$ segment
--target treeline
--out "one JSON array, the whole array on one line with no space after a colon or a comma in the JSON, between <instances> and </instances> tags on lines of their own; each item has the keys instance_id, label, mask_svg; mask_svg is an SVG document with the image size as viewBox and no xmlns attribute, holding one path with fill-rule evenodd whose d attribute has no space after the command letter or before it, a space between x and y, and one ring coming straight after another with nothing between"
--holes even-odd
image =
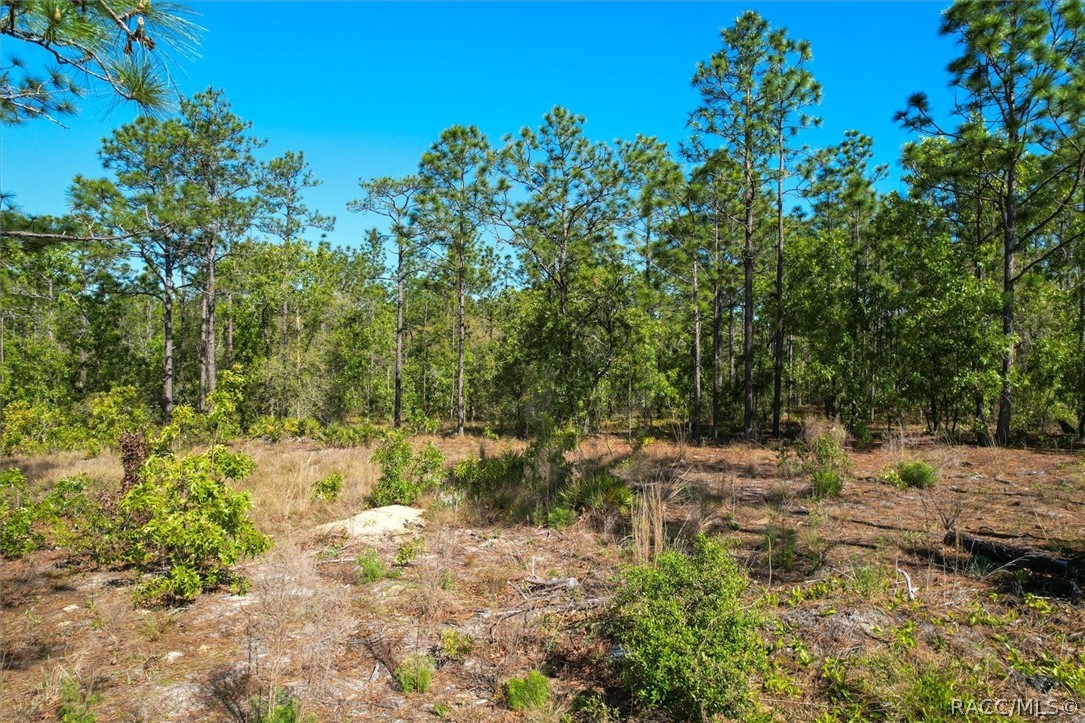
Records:
<instances>
[{"instance_id":1,"label":"treeline","mask_svg":"<svg viewBox=\"0 0 1085 723\"><path fill-rule=\"evenodd\" d=\"M243 427L269 416L336 422L361 418L419 429L483 427L531 435L557 426L637 428L680 421L693 438L777 435L791 413L814 406L843 421L860 439L883 427L920 419L931 429L998 443L1065 425L1085 427L1085 75L1085 20L1079 3L960 2L945 12L943 31L959 39L962 54L948 68L956 104L940 116L916 93L897 119L917 133L901 158L907 192L880 194L875 186L889 171L872 163L871 139L853 130L832 148L812 149L802 143L822 90L810 70L811 48L749 11L721 33L722 48L698 66L693 82L701 100L689 117L690 139L675 150L649 137L603 144L585 136L583 118L557 106L536 126L492 143L475 127L454 126L441 134L410 177L365 179L348 210L384 218L354 249L309 240L335 223L305 205L304 192L316 184L301 153L256 161L262 144L216 90L186 100L176 118L143 117L111 133L99 152L110 178L75 178L64 218L28 218L11 209L3 211L3 295L0 310L0 399L5 426L33 432L35 420L67 415L78 423L96 403L169 419L180 405L213 413L216 386L227 368Z\"/></svg>"}]
</instances>

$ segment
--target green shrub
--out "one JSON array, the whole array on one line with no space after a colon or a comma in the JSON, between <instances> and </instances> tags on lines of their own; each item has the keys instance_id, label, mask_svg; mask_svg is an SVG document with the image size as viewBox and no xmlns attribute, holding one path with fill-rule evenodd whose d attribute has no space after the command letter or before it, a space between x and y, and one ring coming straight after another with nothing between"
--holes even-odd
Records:
<instances>
[{"instance_id":1,"label":"green shrub","mask_svg":"<svg viewBox=\"0 0 1085 723\"><path fill-rule=\"evenodd\" d=\"M395 567L405 567L415 560L419 554L426 551L427 547L425 540L420 536L402 544L397 551L394 563Z\"/></svg>"},{"instance_id":2,"label":"green shrub","mask_svg":"<svg viewBox=\"0 0 1085 723\"><path fill-rule=\"evenodd\" d=\"M393 433L385 439L373 454L373 458L381 467L381 474L371 494L371 500L374 505L381 506L397 504L404 505L414 504L424 494L438 487L443 475L443 456L437 448L430 444L416 454L412 452L410 444L402 433Z\"/></svg>"},{"instance_id":3,"label":"green shrub","mask_svg":"<svg viewBox=\"0 0 1085 723\"><path fill-rule=\"evenodd\" d=\"M750 707L749 677L765 667L766 651L757 629L759 621L741 598L748 587L747 576L720 542L702 536L695 538L690 554L668 549L657 557L655 564L632 566L624 571L613 603L608 630L622 652L619 663L623 679L637 700L650 709L666 709L689 721L721 715L739 718Z\"/></svg>"},{"instance_id":4,"label":"green shrub","mask_svg":"<svg viewBox=\"0 0 1085 723\"><path fill-rule=\"evenodd\" d=\"M47 403L32 403L17 399L5 405L3 411L3 423L0 427L0 454L10 456L18 454L27 455L41 454L56 450L74 449L79 446L79 440L74 438L69 418L58 408Z\"/></svg>"},{"instance_id":5,"label":"green shrub","mask_svg":"<svg viewBox=\"0 0 1085 723\"><path fill-rule=\"evenodd\" d=\"M249 436L258 439L273 443L281 441L286 435L286 431L284 421L272 415L263 415L254 423L249 427L248 432Z\"/></svg>"},{"instance_id":6,"label":"green shrub","mask_svg":"<svg viewBox=\"0 0 1085 723\"><path fill-rule=\"evenodd\" d=\"M548 678L538 671L532 670L525 678L512 678L505 683L505 697L508 707L514 711L522 711L537 710L543 707L547 702L550 691Z\"/></svg>"},{"instance_id":7,"label":"green shrub","mask_svg":"<svg viewBox=\"0 0 1085 723\"><path fill-rule=\"evenodd\" d=\"M356 563L355 580L356 584L363 584L377 581L383 578L387 575L387 569L379 557L378 553L372 549L368 549L357 557Z\"/></svg>"},{"instance_id":8,"label":"green shrub","mask_svg":"<svg viewBox=\"0 0 1085 723\"><path fill-rule=\"evenodd\" d=\"M837 427L833 427L818 435L802 454L802 471L811 476L814 498L819 499L838 496L842 490L845 481L851 471L851 461L843 446L845 432Z\"/></svg>"},{"instance_id":9,"label":"green shrub","mask_svg":"<svg viewBox=\"0 0 1085 723\"><path fill-rule=\"evenodd\" d=\"M887 466L874 480L880 483L887 484L902 489L906 486L900 475L896 469Z\"/></svg>"},{"instance_id":10,"label":"green shrub","mask_svg":"<svg viewBox=\"0 0 1085 723\"><path fill-rule=\"evenodd\" d=\"M415 692L423 693L427 692L431 684L435 666L434 662L431 656L424 654L413 654L404 660L394 671L394 675L402 692L408 694Z\"/></svg>"},{"instance_id":11,"label":"green shrub","mask_svg":"<svg viewBox=\"0 0 1085 723\"><path fill-rule=\"evenodd\" d=\"M35 527L42 516L42 510L32 497L26 483L25 475L18 468L12 468L0 473L0 555L9 559L16 559L31 551L42 548L45 536Z\"/></svg>"},{"instance_id":12,"label":"green shrub","mask_svg":"<svg viewBox=\"0 0 1085 723\"><path fill-rule=\"evenodd\" d=\"M251 458L214 447L204 453L184 458L150 457L144 465L141 480L123 495L117 506L122 516L123 561L149 573L150 577L137 587L137 599L151 603L180 603L192 600L203 590L231 582L234 577L230 569L239 559L260 554L270 546L269 538L257 530L248 515L251 503L248 493L233 491L226 482L239 480L251 473L253 466Z\"/></svg>"},{"instance_id":13,"label":"green shrub","mask_svg":"<svg viewBox=\"0 0 1085 723\"><path fill-rule=\"evenodd\" d=\"M106 392L91 395L83 405L83 420L84 438L81 446L90 454L97 455L103 446L117 447L121 433L146 429L151 421L150 411L139 399L139 391L133 386L120 386Z\"/></svg>"},{"instance_id":14,"label":"green shrub","mask_svg":"<svg viewBox=\"0 0 1085 723\"><path fill-rule=\"evenodd\" d=\"M618 520L628 518L636 495L625 481L603 468L596 468L587 471L567 484L560 493L560 498L565 504L578 512L588 514L606 529L611 528Z\"/></svg>"},{"instance_id":15,"label":"green shrub","mask_svg":"<svg viewBox=\"0 0 1085 723\"><path fill-rule=\"evenodd\" d=\"M315 498L327 501L333 501L337 498L341 491L343 486L343 478L341 474L336 473L328 476L320 480L315 484L313 493Z\"/></svg>"},{"instance_id":16,"label":"green shrub","mask_svg":"<svg viewBox=\"0 0 1085 723\"><path fill-rule=\"evenodd\" d=\"M61 685L61 703L57 713L61 723L95 723L96 717L91 709L102 701L100 695L88 693L77 680L69 677L64 680Z\"/></svg>"},{"instance_id":17,"label":"green shrub","mask_svg":"<svg viewBox=\"0 0 1085 723\"><path fill-rule=\"evenodd\" d=\"M765 539L765 548L771 563L775 568L789 571L793 569L797 558L797 533L794 528L780 527L771 523L766 530Z\"/></svg>"},{"instance_id":18,"label":"green shrub","mask_svg":"<svg viewBox=\"0 0 1085 723\"><path fill-rule=\"evenodd\" d=\"M302 717L300 702L286 689L276 688L271 696L258 695L250 699L250 715L246 720L256 723L316 723L317 719L314 713Z\"/></svg>"},{"instance_id":19,"label":"green shrub","mask_svg":"<svg viewBox=\"0 0 1085 723\"><path fill-rule=\"evenodd\" d=\"M568 507L557 507L550 510L546 516L546 523L547 527L558 530L563 529L576 523L578 519L576 511Z\"/></svg>"},{"instance_id":20,"label":"green shrub","mask_svg":"<svg viewBox=\"0 0 1085 723\"><path fill-rule=\"evenodd\" d=\"M447 658L453 660L458 660L463 658L473 652L475 643L474 639L470 636L450 628L444 628L441 634L441 652Z\"/></svg>"},{"instance_id":21,"label":"green shrub","mask_svg":"<svg viewBox=\"0 0 1085 723\"><path fill-rule=\"evenodd\" d=\"M896 471L903 485L907 487L926 489L934 486L938 480L938 473L929 463L918 461L902 462L897 465Z\"/></svg>"},{"instance_id":22,"label":"green shrub","mask_svg":"<svg viewBox=\"0 0 1085 723\"><path fill-rule=\"evenodd\" d=\"M367 421L356 424L332 424L311 434L327 446L339 448L346 448L370 445L374 442L384 438L386 434L384 430Z\"/></svg>"}]
</instances>

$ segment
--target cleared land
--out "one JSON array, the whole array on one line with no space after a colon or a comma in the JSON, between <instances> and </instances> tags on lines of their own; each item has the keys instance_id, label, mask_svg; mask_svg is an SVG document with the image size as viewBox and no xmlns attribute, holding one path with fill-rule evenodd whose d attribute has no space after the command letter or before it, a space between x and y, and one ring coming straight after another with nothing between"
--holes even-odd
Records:
<instances>
[{"instance_id":1,"label":"cleared land","mask_svg":"<svg viewBox=\"0 0 1085 723\"><path fill-rule=\"evenodd\" d=\"M288 688L320 720L541 720L605 720L605 713L631 713L611 667L618 653L599 632L619 569L650 546L651 517L664 526L669 545L701 532L724 535L753 580L747 596L764 614L770 666L754 685L761 708L781 720L809 721L824 713L902 720L949 718L944 705L955 697L1041 700L1056 706L1085 701L1085 616L1074 576L1047 576L1009 569L942 544L947 526L1007 544L1037 548L1079 564L1085 539L1085 468L1073 453L949 446L922 439L888 441L875 451L849 450L854 472L838 498L812 500L807 475L784 475L775 450L747 445L697 448L657 442L636 451L618 437L593 437L569 456L575 460L606 463L645 497L660 500L639 523L624 520L607 527L587 518L562 529L498 523L474 506L428 503L425 529L401 536L354 540L314 533L316 526L357 513L379 474L368 447L323 450L312 442L240 443L256 462L256 473L240 486L253 494L253 519L276 541L272 552L242 567L253 582L251 594L206 593L184 610L144 610L133 607L131 572L73 567L61 551L45 551L0 564L0 719L14 721L53 719L74 689L99 720L244 720L252 692ZM40 487L77 472L114 482L122 475L119 461L108 453L92 460L65 454L7 461ZM535 668L550 677L552 694L545 708L528 713L511 712L503 699L503 683ZM878 479L887 467L918 458L933 464L941 478L931 489L900 489ZM403 694L392 673L414 653L431 653L437 666L427 693ZM434 438L449 463L524 446L520 441ZM344 490L335 503L313 500L313 483L334 472L344 475Z\"/></svg>"}]
</instances>

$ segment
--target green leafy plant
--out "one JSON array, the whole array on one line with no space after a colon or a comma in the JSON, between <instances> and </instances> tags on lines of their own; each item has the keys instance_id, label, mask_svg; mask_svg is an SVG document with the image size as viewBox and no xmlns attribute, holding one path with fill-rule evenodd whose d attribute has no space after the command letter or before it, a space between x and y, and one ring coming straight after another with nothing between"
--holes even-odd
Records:
<instances>
[{"instance_id":1,"label":"green leafy plant","mask_svg":"<svg viewBox=\"0 0 1085 723\"><path fill-rule=\"evenodd\" d=\"M144 465L141 479L117 503L123 520L118 534L122 537L123 561L151 574L137 587L137 600L155 604L180 603L192 600L203 590L231 582L234 576L230 569L239 559L263 553L270 545L270 539L256 529L248 515L251 503L248 493L233 491L226 482L240 480L252 472L253 464L251 458L215 447L200 454L182 458L150 457Z\"/></svg>"},{"instance_id":2,"label":"green leafy plant","mask_svg":"<svg viewBox=\"0 0 1085 723\"><path fill-rule=\"evenodd\" d=\"M933 487L938 481L938 472L929 464L923 461L902 462L896 466L896 472L903 485L907 487L925 489Z\"/></svg>"},{"instance_id":3,"label":"green leafy plant","mask_svg":"<svg viewBox=\"0 0 1085 723\"><path fill-rule=\"evenodd\" d=\"M395 670L393 674L402 692L409 694L416 692L421 693L427 692L431 684L433 674L435 670L435 665L432 657L425 654L413 654L405 659Z\"/></svg>"},{"instance_id":4,"label":"green leafy plant","mask_svg":"<svg viewBox=\"0 0 1085 723\"><path fill-rule=\"evenodd\" d=\"M101 695L90 693L84 689L80 682L68 676L61 684L61 703L57 713L61 723L95 723L96 717L92 708L101 702Z\"/></svg>"},{"instance_id":5,"label":"green leafy plant","mask_svg":"<svg viewBox=\"0 0 1085 723\"><path fill-rule=\"evenodd\" d=\"M320 480L315 484L313 494L315 498L326 501L333 501L337 498L341 491L343 486L343 478L341 474L336 473L328 476Z\"/></svg>"},{"instance_id":6,"label":"green leafy plant","mask_svg":"<svg viewBox=\"0 0 1085 723\"><path fill-rule=\"evenodd\" d=\"M757 629L759 620L742 598L749 584L746 575L723 545L712 538L696 537L688 554L669 549L658 556L655 564L637 565L625 569L614 598L607 630L623 652L618 662L626 685L640 703L651 709L663 708L691 721L718 715L739 717L750 708L749 678L765 667L766 651Z\"/></svg>"},{"instance_id":7,"label":"green leafy plant","mask_svg":"<svg viewBox=\"0 0 1085 723\"><path fill-rule=\"evenodd\" d=\"M368 549L357 557L355 575L355 583L360 584L374 582L383 578L387 575L387 569L376 551L372 549Z\"/></svg>"},{"instance_id":8,"label":"green leafy plant","mask_svg":"<svg viewBox=\"0 0 1085 723\"><path fill-rule=\"evenodd\" d=\"M422 552L426 551L427 547L425 540L420 536L402 544L397 551L394 563L395 567L405 567L415 560Z\"/></svg>"},{"instance_id":9,"label":"green leafy plant","mask_svg":"<svg viewBox=\"0 0 1085 723\"><path fill-rule=\"evenodd\" d=\"M562 506L551 509L546 515L546 525L552 529L561 530L576 523L578 519L577 513L571 508Z\"/></svg>"},{"instance_id":10,"label":"green leafy plant","mask_svg":"<svg viewBox=\"0 0 1085 723\"><path fill-rule=\"evenodd\" d=\"M389 435L373 454L373 458L381 467L381 474L371 494L371 500L374 505L381 506L397 504L406 505L414 504L424 494L438 487L443 475L443 454L430 443L415 455L405 436L398 432Z\"/></svg>"},{"instance_id":11,"label":"green leafy plant","mask_svg":"<svg viewBox=\"0 0 1085 723\"><path fill-rule=\"evenodd\" d=\"M444 628L441 634L441 651L444 656L452 660L458 660L462 659L468 655L474 650L475 642L473 638L465 633L461 633L451 628Z\"/></svg>"},{"instance_id":12,"label":"green leafy plant","mask_svg":"<svg viewBox=\"0 0 1085 723\"><path fill-rule=\"evenodd\" d=\"M247 720L253 723L316 723L317 719L315 713L302 716L300 701L286 689L276 688L271 695L257 695L250 699L250 714Z\"/></svg>"},{"instance_id":13,"label":"green leafy plant","mask_svg":"<svg viewBox=\"0 0 1085 723\"><path fill-rule=\"evenodd\" d=\"M537 710L546 705L550 692L549 680L543 674L536 670L532 670L523 678L512 678L505 683L505 700L509 708L514 711L526 711Z\"/></svg>"},{"instance_id":14,"label":"green leafy plant","mask_svg":"<svg viewBox=\"0 0 1085 723\"><path fill-rule=\"evenodd\" d=\"M636 495L625 481L603 468L596 468L587 471L569 482L560 493L560 497L566 505L579 512L588 514L600 522L603 527L608 529L614 525L617 520L628 518Z\"/></svg>"},{"instance_id":15,"label":"green leafy plant","mask_svg":"<svg viewBox=\"0 0 1085 723\"><path fill-rule=\"evenodd\" d=\"M36 524L42 516L42 511L33 499L27 487L25 475L18 468L12 468L0 473L0 555L9 559L14 559L39 548L44 544L44 535L36 528Z\"/></svg>"},{"instance_id":16,"label":"green leafy plant","mask_svg":"<svg viewBox=\"0 0 1085 723\"><path fill-rule=\"evenodd\" d=\"M851 461L843 446L844 438L844 431L837 427L832 427L817 436L802 454L802 471L810 475L812 484L814 498L819 499L838 496L842 490L845 481L851 471Z\"/></svg>"}]
</instances>

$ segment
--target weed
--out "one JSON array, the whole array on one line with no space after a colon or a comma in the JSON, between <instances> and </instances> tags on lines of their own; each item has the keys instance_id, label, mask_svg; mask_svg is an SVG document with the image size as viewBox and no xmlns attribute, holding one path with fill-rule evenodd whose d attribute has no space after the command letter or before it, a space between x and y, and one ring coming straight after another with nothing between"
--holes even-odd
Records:
<instances>
[{"instance_id":1,"label":"weed","mask_svg":"<svg viewBox=\"0 0 1085 723\"><path fill-rule=\"evenodd\" d=\"M316 483L314 487L313 494L314 498L326 501L333 501L337 498L341 491L343 486L343 475L336 473L323 478Z\"/></svg>"},{"instance_id":2,"label":"weed","mask_svg":"<svg viewBox=\"0 0 1085 723\"><path fill-rule=\"evenodd\" d=\"M938 473L929 463L918 461L902 462L896 468L897 475L904 487L925 489L933 487L938 482Z\"/></svg>"},{"instance_id":3,"label":"weed","mask_svg":"<svg viewBox=\"0 0 1085 723\"><path fill-rule=\"evenodd\" d=\"M418 537L404 543L398 548L393 565L397 567L405 567L411 563L422 553L426 551L427 547L425 539Z\"/></svg>"},{"instance_id":4,"label":"weed","mask_svg":"<svg viewBox=\"0 0 1085 723\"><path fill-rule=\"evenodd\" d=\"M536 670L532 670L525 678L512 678L505 683L505 699L509 708L514 711L526 711L537 710L546 705L550 692L549 681L543 674Z\"/></svg>"},{"instance_id":5,"label":"weed","mask_svg":"<svg viewBox=\"0 0 1085 723\"><path fill-rule=\"evenodd\" d=\"M95 723L96 717L92 710L94 706L101 702L101 696L87 692L80 683L72 677L65 679L61 685L61 704L57 713L61 723Z\"/></svg>"},{"instance_id":6,"label":"weed","mask_svg":"<svg viewBox=\"0 0 1085 723\"><path fill-rule=\"evenodd\" d=\"M771 567L788 571L793 569L797 557L796 550L797 533L795 529L769 524L765 534L765 549Z\"/></svg>"},{"instance_id":7,"label":"weed","mask_svg":"<svg viewBox=\"0 0 1085 723\"><path fill-rule=\"evenodd\" d=\"M317 719L315 714L301 715L300 701L285 689L277 688L269 696L257 695L250 699L250 716L246 719L252 723L316 723Z\"/></svg>"},{"instance_id":8,"label":"weed","mask_svg":"<svg viewBox=\"0 0 1085 723\"><path fill-rule=\"evenodd\" d=\"M578 519L577 513L572 509L568 507L555 507L548 512L546 516L546 526L559 531L576 523Z\"/></svg>"},{"instance_id":9,"label":"weed","mask_svg":"<svg viewBox=\"0 0 1085 723\"><path fill-rule=\"evenodd\" d=\"M470 636L450 628L445 628L441 634L441 651L444 656L451 660L459 660L464 658L473 652L475 645L474 639Z\"/></svg>"},{"instance_id":10,"label":"weed","mask_svg":"<svg viewBox=\"0 0 1085 723\"><path fill-rule=\"evenodd\" d=\"M413 654L404 660L394 671L394 676L402 692L406 694L427 692L431 684L435 666L434 662L431 656L423 654Z\"/></svg>"},{"instance_id":11,"label":"weed","mask_svg":"<svg viewBox=\"0 0 1085 723\"><path fill-rule=\"evenodd\" d=\"M383 578L387 575L387 569L379 557L378 553L372 549L368 549L357 557L354 577L355 583L361 585L379 580Z\"/></svg>"}]
</instances>

